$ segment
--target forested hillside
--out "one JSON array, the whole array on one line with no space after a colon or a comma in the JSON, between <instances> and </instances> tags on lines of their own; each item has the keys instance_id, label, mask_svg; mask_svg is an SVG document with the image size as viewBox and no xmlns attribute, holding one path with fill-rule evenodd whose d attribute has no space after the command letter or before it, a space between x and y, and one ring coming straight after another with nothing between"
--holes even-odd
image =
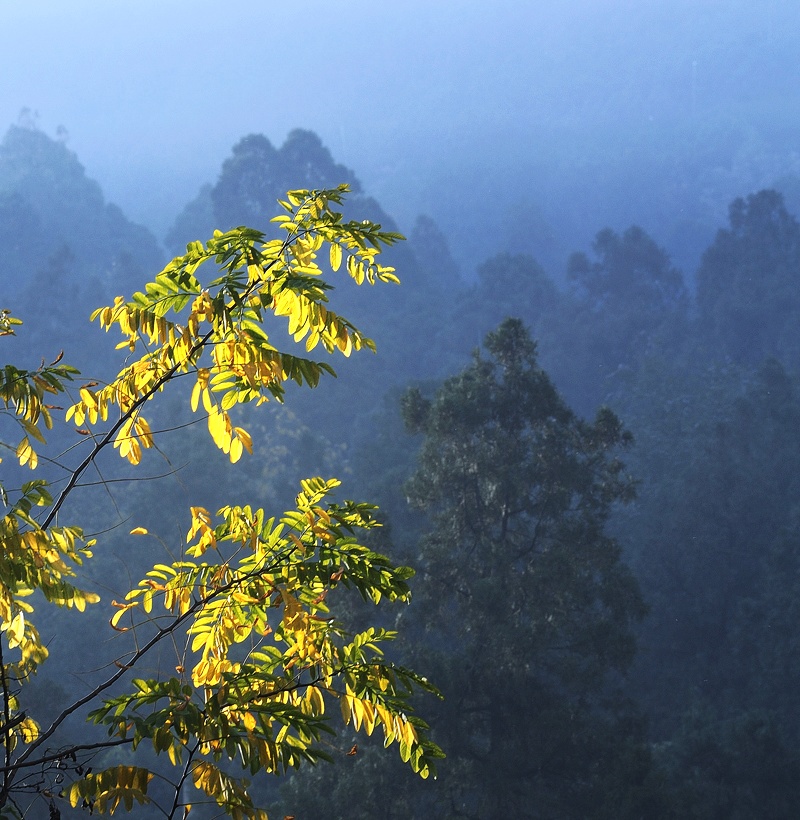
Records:
<instances>
[{"instance_id":1,"label":"forested hillside","mask_svg":"<svg viewBox=\"0 0 800 820\"><path fill-rule=\"evenodd\" d=\"M253 503L291 503L299 478L346 475L349 494L376 501L385 526L378 545L417 569L411 605L392 615L403 632L397 658L430 677L446 697L426 704L434 738L446 751L437 780L419 781L381 751L377 736L325 749L335 761L276 782L255 777L254 788L281 818L394 818L796 818L800 809L800 644L796 638L800 590L800 225L777 190L740 191L695 270L681 270L644 228L595 226L592 247L572 247L561 270L555 253L538 260L513 245L459 271L442 230L425 214L404 229L409 238L384 252L402 284L334 291L331 305L352 317L377 342L377 355L363 354L318 388L315 399L293 390L251 430L257 451L234 476L201 432L163 439L163 482L87 488L81 503L104 541L91 573L109 588L157 559L163 548L153 540L136 555L124 551L118 525L132 517L154 533L172 525L168 511L191 497L214 510L234 482ZM294 130L279 147L261 134L244 135L159 238L130 222L102 193L67 147L34 128L11 127L0 146L0 206L5 238L0 274L3 303L25 322L25 339L3 340L6 360L64 354L90 378L107 369L110 345L77 344L91 310L139 287L189 242L245 224L264 231L287 189L350 184L345 215L399 228L312 131ZM76 670L91 669L95 645L73 632L69 615L47 624L54 650L33 686L45 712L73 694ZM219 465L212 487L191 467L201 459ZM91 627L104 635L109 614L90 618ZM155 419L170 427L168 406Z\"/></svg>"}]
</instances>

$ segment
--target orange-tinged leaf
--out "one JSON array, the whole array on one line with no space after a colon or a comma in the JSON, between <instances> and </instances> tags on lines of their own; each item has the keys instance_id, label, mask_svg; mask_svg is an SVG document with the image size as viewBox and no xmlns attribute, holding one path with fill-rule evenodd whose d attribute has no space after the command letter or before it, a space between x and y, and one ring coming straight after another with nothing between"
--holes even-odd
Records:
<instances>
[{"instance_id":1,"label":"orange-tinged leaf","mask_svg":"<svg viewBox=\"0 0 800 820\"><path fill-rule=\"evenodd\" d=\"M251 455L253 452L252 439L249 433L244 429L240 427L234 427L234 432L246 451Z\"/></svg>"}]
</instances>

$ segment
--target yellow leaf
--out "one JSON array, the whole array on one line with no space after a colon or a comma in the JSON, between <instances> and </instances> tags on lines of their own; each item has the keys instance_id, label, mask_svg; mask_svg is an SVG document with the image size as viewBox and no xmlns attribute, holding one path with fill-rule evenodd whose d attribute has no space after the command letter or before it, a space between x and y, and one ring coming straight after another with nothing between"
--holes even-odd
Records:
<instances>
[{"instance_id":1,"label":"yellow leaf","mask_svg":"<svg viewBox=\"0 0 800 820\"><path fill-rule=\"evenodd\" d=\"M201 367L197 372L197 379L192 390L192 412L196 411L201 392L208 389L208 378L211 372L205 367ZM206 399L204 395L203 402L205 404Z\"/></svg>"},{"instance_id":2,"label":"yellow leaf","mask_svg":"<svg viewBox=\"0 0 800 820\"><path fill-rule=\"evenodd\" d=\"M19 612L12 620L7 629L8 643L10 649L20 645L24 637L24 631L25 621L23 612Z\"/></svg>"},{"instance_id":3,"label":"yellow leaf","mask_svg":"<svg viewBox=\"0 0 800 820\"><path fill-rule=\"evenodd\" d=\"M130 531L130 535L148 535L148 530L143 527L136 527Z\"/></svg>"},{"instance_id":4,"label":"yellow leaf","mask_svg":"<svg viewBox=\"0 0 800 820\"><path fill-rule=\"evenodd\" d=\"M79 392L82 400L84 404L87 408L97 408L97 401L95 395L86 387L81 387Z\"/></svg>"},{"instance_id":5,"label":"yellow leaf","mask_svg":"<svg viewBox=\"0 0 800 820\"><path fill-rule=\"evenodd\" d=\"M31 743L36 740L39 735L39 727L33 719L29 718L25 718L20 725L19 730L25 743Z\"/></svg>"},{"instance_id":6,"label":"yellow leaf","mask_svg":"<svg viewBox=\"0 0 800 820\"><path fill-rule=\"evenodd\" d=\"M18 446L16 452L20 465L23 466L27 463L31 469L35 469L38 464L38 457L30 444L27 436L22 439L22 440Z\"/></svg>"},{"instance_id":7,"label":"yellow leaf","mask_svg":"<svg viewBox=\"0 0 800 820\"><path fill-rule=\"evenodd\" d=\"M342 260L342 252L341 248L336 242L330 245L330 263L333 271L338 271Z\"/></svg>"},{"instance_id":8,"label":"yellow leaf","mask_svg":"<svg viewBox=\"0 0 800 820\"><path fill-rule=\"evenodd\" d=\"M138 416L134 424L134 429L142 444L147 448L154 446L152 435L149 425L143 417Z\"/></svg>"},{"instance_id":9,"label":"yellow leaf","mask_svg":"<svg viewBox=\"0 0 800 820\"><path fill-rule=\"evenodd\" d=\"M231 438L231 427L229 417L226 412L220 412L216 406L213 406L208 417L208 428L212 438L219 449L226 453L230 452Z\"/></svg>"},{"instance_id":10,"label":"yellow leaf","mask_svg":"<svg viewBox=\"0 0 800 820\"><path fill-rule=\"evenodd\" d=\"M314 686L310 686L306 693L306 699L312 710L312 714L317 715L323 714L325 709L323 697L318 687Z\"/></svg>"},{"instance_id":11,"label":"yellow leaf","mask_svg":"<svg viewBox=\"0 0 800 820\"><path fill-rule=\"evenodd\" d=\"M127 611L135 606L138 606L138 603L135 603L118 610L112 617L109 622L113 629L117 631L128 631L128 628L122 628L118 627L118 622Z\"/></svg>"}]
</instances>

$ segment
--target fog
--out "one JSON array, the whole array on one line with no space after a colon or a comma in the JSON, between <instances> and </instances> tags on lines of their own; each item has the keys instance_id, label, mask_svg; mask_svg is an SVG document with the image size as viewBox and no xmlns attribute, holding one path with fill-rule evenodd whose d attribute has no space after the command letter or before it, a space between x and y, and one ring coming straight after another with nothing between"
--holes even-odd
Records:
<instances>
[{"instance_id":1,"label":"fog","mask_svg":"<svg viewBox=\"0 0 800 820\"><path fill-rule=\"evenodd\" d=\"M90 380L55 406L46 444L26 425L23 443L11 405L31 374L0 367L3 533L0 545L0 650L35 620L51 655L16 704L2 661L0 814L18 797L25 820L87 815L68 806L67 787L89 770L132 760L152 764L174 817L187 797L165 758L127 732L171 731L189 700L205 716L224 695L196 682L200 644L164 650L145 668L122 661L152 623L124 603L139 577L186 554L187 510L252 504L269 517L305 504L297 489L308 476L341 477L343 496L377 503L384 528L364 535L364 544L416 569L410 607L363 607L344 573L370 567L303 523L272 579L248 568L260 590L230 598L236 619L260 607L258 646L281 642L292 596L319 636L385 626L401 636L385 658L419 672L442 689L443 701L416 693L412 704L446 752L438 781L421 779L348 722L318 748L337 762L275 779L256 774L249 794L273 816L339 820L538 817L548 820L795 820L800 814L800 333L800 6L787 0L607 2L278 2L145 0L10 3L0 0L0 333L7 360L22 368L74 365ZM98 536L96 554L79 573L101 601L65 615L36 596L34 611L9 621L8 587L43 561L22 539L55 512ZM99 705L93 677L112 667L120 691L142 673L194 682L187 698L139 724L111 716L124 736L96 744L85 713ZM333 186L350 180L343 223L316 199L280 251L244 226L281 233L267 222L287 188ZM160 318L145 355L85 319L120 294L135 294L130 319L145 337L150 314ZM269 712L272 695L320 685L310 651L285 656L256 710ZM93 418L93 404L128 364L142 395L115 419ZM31 758L7 741L27 717L56 726ZM230 248L197 267L197 243L152 281L169 258L217 227ZM64 494L31 510L25 482L35 461L43 481ZM373 287L354 287L376 245L403 285L384 272ZM119 453L139 436L142 462L135 472L110 451L115 426ZM245 719L238 705L242 743L274 727ZM165 393L143 393L159 363L180 355L159 377ZM175 311L181 342L167 353L160 346ZM371 338L349 356L355 325ZM60 410L80 398L88 409L69 418ZM368 220L408 235L397 244ZM338 716L337 689L318 691ZM220 816L198 801L192 818ZM285 595L292 578L315 586Z\"/></svg>"},{"instance_id":2,"label":"fog","mask_svg":"<svg viewBox=\"0 0 800 820\"><path fill-rule=\"evenodd\" d=\"M0 15L5 45L0 58L0 122L15 123L23 108L51 136L58 128L111 201L159 235L203 182L211 182L232 144L246 133L262 132L278 145L290 128L301 127L317 131L338 161L355 169L365 188L407 229L419 212L429 213L445 228L458 259L465 265L499 233L511 235L534 217L561 242L587 241L605 222L620 227L635 219L671 247L686 218L705 239L732 195L746 193L797 169L792 126L798 107L798 68L795 56L796 5L786 2L536 2L345 3L209 2L10 2L3 0ZM668 171L688 197L680 206L660 179ZM696 261L687 251L679 261Z\"/></svg>"}]
</instances>

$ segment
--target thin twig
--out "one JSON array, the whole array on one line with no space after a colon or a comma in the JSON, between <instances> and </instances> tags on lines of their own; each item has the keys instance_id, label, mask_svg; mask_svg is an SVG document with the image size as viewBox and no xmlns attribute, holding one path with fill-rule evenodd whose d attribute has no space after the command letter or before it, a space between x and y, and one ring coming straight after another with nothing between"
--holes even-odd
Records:
<instances>
[{"instance_id":1,"label":"thin twig","mask_svg":"<svg viewBox=\"0 0 800 820\"><path fill-rule=\"evenodd\" d=\"M181 790L188 776L193 758L199 747L199 742L188 752L187 760L180 778L178 782L175 786L175 794L171 810L167 816L167 820L173 820L175 813L180 806L180 798Z\"/></svg>"}]
</instances>

